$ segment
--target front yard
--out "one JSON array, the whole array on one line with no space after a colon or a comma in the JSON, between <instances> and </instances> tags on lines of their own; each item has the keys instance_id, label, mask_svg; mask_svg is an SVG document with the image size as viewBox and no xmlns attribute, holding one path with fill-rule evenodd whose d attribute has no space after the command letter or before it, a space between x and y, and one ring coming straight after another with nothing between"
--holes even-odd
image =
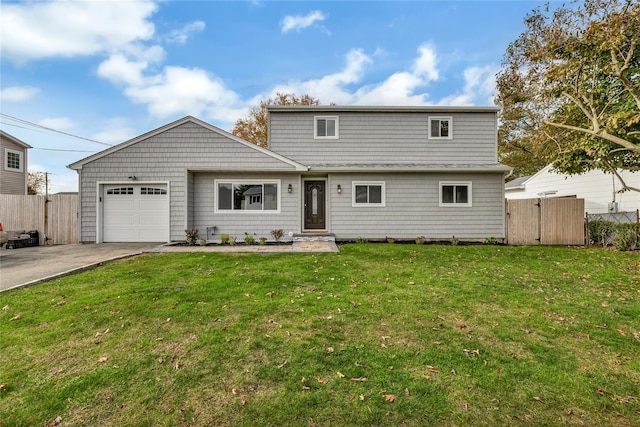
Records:
<instances>
[{"instance_id":1,"label":"front yard","mask_svg":"<svg viewBox=\"0 0 640 427\"><path fill-rule=\"evenodd\" d=\"M640 256L595 248L353 244L342 246L340 254L235 254L213 253L151 254L108 264L94 270L0 295L0 425L213 425L217 426L498 425L640 425Z\"/></svg>"}]
</instances>

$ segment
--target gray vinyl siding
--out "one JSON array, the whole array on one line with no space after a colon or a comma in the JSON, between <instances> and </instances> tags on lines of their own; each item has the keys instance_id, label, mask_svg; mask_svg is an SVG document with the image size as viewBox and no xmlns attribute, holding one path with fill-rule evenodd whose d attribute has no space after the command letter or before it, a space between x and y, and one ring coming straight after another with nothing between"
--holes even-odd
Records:
<instances>
[{"instance_id":1,"label":"gray vinyl siding","mask_svg":"<svg viewBox=\"0 0 640 427\"><path fill-rule=\"evenodd\" d=\"M467 112L441 113L411 112L341 112L334 114L326 114L310 112L270 112L269 149L304 164L337 163L423 162L428 163L497 163L497 137L496 112ZM314 119L315 115L337 115L339 119L339 139L314 139ZM428 139L428 118L448 116L453 118L452 134L454 139Z\"/></svg>"},{"instance_id":2,"label":"gray vinyl siding","mask_svg":"<svg viewBox=\"0 0 640 427\"><path fill-rule=\"evenodd\" d=\"M273 240L269 232L275 229L284 229L285 235L290 231L297 234L300 230L300 178L298 174L240 173L196 173L194 177L194 218L193 227L203 231L208 227L215 226L215 234L211 240L219 241L221 233L236 237L238 242L242 242L246 233L253 235L257 241L259 237L265 237L269 240ZM259 211L215 212L215 180L227 180L232 181L237 179L262 180L280 180L280 212ZM288 184L292 185L293 193L287 193Z\"/></svg>"},{"instance_id":3,"label":"gray vinyl siding","mask_svg":"<svg viewBox=\"0 0 640 427\"><path fill-rule=\"evenodd\" d=\"M348 240L363 237L370 239L383 239L388 236L397 239L413 239L418 236L424 236L429 239L459 239L480 240L491 237L503 239L505 235L504 212L503 174L486 174L330 174L329 179L329 192L331 199L331 232L335 234L337 239ZM352 181L385 181L386 207L352 207ZM470 181L472 185L472 207L439 207L439 181ZM337 194L336 187L340 183L343 193Z\"/></svg>"},{"instance_id":4,"label":"gray vinyl siding","mask_svg":"<svg viewBox=\"0 0 640 427\"><path fill-rule=\"evenodd\" d=\"M84 242L95 242L97 235L97 220L96 216L97 182L127 182L129 176L136 175L138 183L145 182L168 182L170 202L170 240L185 240L184 229L191 225L189 216L188 191L190 186L189 171L238 170L294 171L294 167L194 123L188 122L82 165L80 177L81 210L80 219L80 240Z\"/></svg>"},{"instance_id":5,"label":"gray vinyl siding","mask_svg":"<svg viewBox=\"0 0 640 427\"><path fill-rule=\"evenodd\" d=\"M27 194L27 150L23 147L3 137L0 146L0 155L2 158L2 163L0 166L0 194L8 194L23 195ZM17 151L22 153L21 162L22 160L22 171L8 170L6 168L6 149Z\"/></svg>"}]
</instances>

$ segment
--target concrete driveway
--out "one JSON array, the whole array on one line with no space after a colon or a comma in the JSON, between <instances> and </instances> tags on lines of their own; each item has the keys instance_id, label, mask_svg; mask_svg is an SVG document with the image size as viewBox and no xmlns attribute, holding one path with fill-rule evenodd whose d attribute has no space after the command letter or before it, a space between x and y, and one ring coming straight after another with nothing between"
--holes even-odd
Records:
<instances>
[{"instance_id":1,"label":"concrete driveway","mask_svg":"<svg viewBox=\"0 0 640 427\"><path fill-rule=\"evenodd\" d=\"M87 268L106 261L135 255L146 252L159 252L161 245L156 243L103 243L101 244L78 244L32 247L16 249L7 249L3 246L0 250L0 291L16 288L66 274L75 271Z\"/></svg>"}]
</instances>

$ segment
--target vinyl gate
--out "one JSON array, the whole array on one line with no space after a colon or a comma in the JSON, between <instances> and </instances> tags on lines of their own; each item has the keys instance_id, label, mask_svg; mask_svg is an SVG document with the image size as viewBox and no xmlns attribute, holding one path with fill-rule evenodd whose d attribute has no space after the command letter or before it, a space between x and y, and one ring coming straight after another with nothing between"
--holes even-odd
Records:
<instances>
[{"instance_id":1,"label":"vinyl gate","mask_svg":"<svg viewBox=\"0 0 640 427\"><path fill-rule=\"evenodd\" d=\"M48 239L48 244L65 244L78 243L78 194L55 194L49 196L48 201L44 195L0 195L0 222L6 231L21 230L27 231L38 230L40 239L40 246L45 243L45 234Z\"/></svg>"},{"instance_id":2,"label":"vinyl gate","mask_svg":"<svg viewBox=\"0 0 640 427\"><path fill-rule=\"evenodd\" d=\"M512 199L506 201L507 225L507 240L509 244L516 245L584 245L584 199L570 198L538 198L536 199Z\"/></svg>"}]
</instances>

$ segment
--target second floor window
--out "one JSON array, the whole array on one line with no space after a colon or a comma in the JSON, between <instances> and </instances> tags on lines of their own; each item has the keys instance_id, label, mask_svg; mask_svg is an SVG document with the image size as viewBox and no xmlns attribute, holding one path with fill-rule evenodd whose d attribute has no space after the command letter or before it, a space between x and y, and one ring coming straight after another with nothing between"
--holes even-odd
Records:
<instances>
[{"instance_id":1,"label":"second floor window","mask_svg":"<svg viewBox=\"0 0 640 427\"><path fill-rule=\"evenodd\" d=\"M338 116L319 116L315 117L314 128L314 139L338 139Z\"/></svg>"},{"instance_id":2,"label":"second floor window","mask_svg":"<svg viewBox=\"0 0 640 427\"><path fill-rule=\"evenodd\" d=\"M429 139L452 139L452 117L429 117Z\"/></svg>"},{"instance_id":3,"label":"second floor window","mask_svg":"<svg viewBox=\"0 0 640 427\"><path fill-rule=\"evenodd\" d=\"M11 171L22 172L23 169L22 164L22 153L19 151L8 149L6 149L5 160L5 169Z\"/></svg>"}]
</instances>

